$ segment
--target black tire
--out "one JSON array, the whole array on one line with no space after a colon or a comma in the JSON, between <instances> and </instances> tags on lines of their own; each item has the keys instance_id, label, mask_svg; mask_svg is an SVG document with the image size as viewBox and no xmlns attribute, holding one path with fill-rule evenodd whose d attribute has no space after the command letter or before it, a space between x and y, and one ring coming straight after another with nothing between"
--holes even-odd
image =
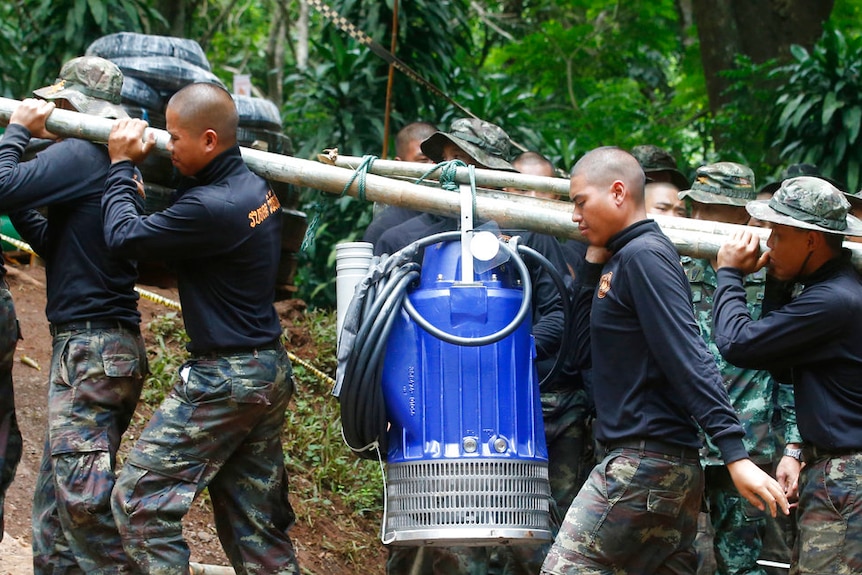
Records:
<instances>
[{"instance_id":1,"label":"black tire","mask_svg":"<svg viewBox=\"0 0 862 575\"><path fill-rule=\"evenodd\" d=\"M266 99L248 96L238 95L233 96L236 106L239 119L239 125L242 127L255 128L263 128L280 132L282 128L282 121L278 107L272 102Z\"/></svg>"},{"instance_id":2,"label":"black tire","mask_svg":"<svg viewBox=\"0 0 862 575\"><path fill-rule=\"evenodd\" d=\"M189 84L199 82L206 82L215 84L225 88L224 84L211 72L193 64L172 56L145 56L143 57L120 57L111 59L122 71L125 76L136 78L144 81L154 89L163 92L175 92Z\"/></svg>"},{"instance_id":3,"label":"black tire","mask_svg":"<svg viewBox=\"0 0 862 575\"><path fill-rule=\"evenodd\" d=\"M125 103L123 107L130 117L143 119L148 122L149 126L154 128L165 129L166 125L166 122L163 110L155 110L129 104Z\"/></svg>"},{"instance_id":4,"label":"black tire","mask_svg":"<svg viewBox=\"0 0 862 575\"><path fill-rule=\"evenodd\" d=\"M285 155L293 155L292 144L290 138L280 132L263 129L248 128L240 125L237 131L237 141L240 146L256 149L273 153Z\"/></svg>"},{"instance_id":5,"label":"black tire","mask_svg":"<svg viewBox=\"0 0 862 575\"><path fill-rule=\"evenodd\" d=\"M201 47L196 41L183 38L142 34L127 32L121 32L104 36L94 41L86 50L86 55L98 56L111 60L115 58L155 56L168 56L178 58L211 72L210 65Z\"/></svg>"},{"instance_id":6,"label":"black tire","mask_svg":"<svg viewBox=\"0 0 862 575\"><path fill-rule=\"evenodd\" d=\"M157 90L153 88L143 80L130 76L125 76L122 88L122 99L124 103L127 103L151 110L163 110L164 106L164 100Z\"/></svg>"}]
</instances>

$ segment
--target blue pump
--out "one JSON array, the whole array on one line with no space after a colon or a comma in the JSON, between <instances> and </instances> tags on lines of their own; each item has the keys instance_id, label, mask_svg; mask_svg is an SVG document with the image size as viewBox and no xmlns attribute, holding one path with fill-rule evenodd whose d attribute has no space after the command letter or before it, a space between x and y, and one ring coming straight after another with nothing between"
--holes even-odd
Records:
<instances>
[{"instance_id":1,"label":"blue pump","mask_svg":"<svg viewBox=\"0 0 862 575\"><path fill-rule=\"evenodd\" d=\"M523 281L512 261L475 275L474 282L460 282L462 253L460 242L445 242L426 247L419 285L406 296L415 313L401 311L392 327L383 364L381 384L390 427L388 431L387 514L384 527L384 542L396 544L447 545L487 545L493 543L540 543L551 539L547 458L529 310L512 332L498 341L480 346L458 345L441 340L422 328L411 316L416 314L443 332L459 338L487 338L504 330L517 316L525 297Z\"/></svg>"}]
</instances>

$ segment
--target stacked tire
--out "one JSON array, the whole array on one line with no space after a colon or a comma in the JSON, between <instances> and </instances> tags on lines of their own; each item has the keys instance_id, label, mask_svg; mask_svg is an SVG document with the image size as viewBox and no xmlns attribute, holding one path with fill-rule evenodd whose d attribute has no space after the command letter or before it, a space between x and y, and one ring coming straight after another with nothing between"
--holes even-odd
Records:
<instances>
[{"instance_id":1,"label":"stacked tire","mask_svg":"<svg viewBox=\"0 0 862 575\"><path fill-rule=\"evenodd\" d=\"M87 55L103 57L115 63L123 73L122 105L130 116L144 119L155 128L165 129L165 107L171 96L190 83L209 82L226 88L223 82L214 74L201 46L192 39L125 32L100 37L85 50ZM266 99L247 96L234 95L239 118L238 136L238 145L290 156L293 152L291 140L285 135L278 107ZM305 213L296 210L299 204L299 192L294 186L279 182L270 182L282 206L283 227L282 254L277 284L279 294L294 292L293 281L297 265L297 255L307 225ZM167 208L179 179L169 159L157 154L151 154L140 168L145 179L147 198L145 208L149 213Z\"/></svg>"}]
</instances>

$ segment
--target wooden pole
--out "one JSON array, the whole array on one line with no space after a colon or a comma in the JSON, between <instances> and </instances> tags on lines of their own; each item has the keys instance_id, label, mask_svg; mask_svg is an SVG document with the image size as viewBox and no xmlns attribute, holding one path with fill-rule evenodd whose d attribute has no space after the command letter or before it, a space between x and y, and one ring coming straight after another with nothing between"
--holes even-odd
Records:
<instances>
[{"instance_id":1,"label":"wooden pole","mask_svg":"<svg viewBox=\"0 0 862 575\"><path fill-rule=\"evenodd\" d=\"M551 192L563 199L567 199L569 192L569 180L565 178L557 178L531 175L505 171L484 169L475 169L475 174L477 185L486 187L499 188L511 188ZM379 159L373 162L370 173L391 177L397 177L415 180L426 174L432 166L428 164ZM335 153L325 154L317 156L321 162L349 169L354 169L362 163L363 158L352 156L342 156ZM467 168L457 168L455 180L458 183L469 183L469 174ZM427 177L436 181L440 176L440 170L436 170Z\"/></svg>"},{"instance_id":2,"label":"wooden pole","mask_svg":"<svg viewBox=\"0 0 862 575\"><path fill-rule=\"evenodd\" d=\"M384 129L382 150L381 157L386 158L388 154L393 88L395 66L390 62L388 70L387 87L386 91L384 117ZM396 52L398 32L398 0L394 0L393 4L392 27L392 34L390 48L390 53L394 55Z\"/></svg>"},{"instance_id":3,"label":"wooden pole","mask_svg":"<svg viewBox=\"0 0 862 575\"><path fill-rule=\"evenodd\" d=\"M475 219L493 220L503 229L523 229L564 238L582 239L577 227L571 220L572 208L568 202L535 198L486 190L477 190ZM339 195L354 175L353 170L287 156L242 147L243 158L251 170L265 178L311 188ZM368 173L365 185L365 199L456 218L460 213L460 194ZM681 254L702 258L714 258L725 237L739 229L748 229L764 238L769 230L681 218L671 218L655 216L656 220ZM47 130L65 137L75 137L100 142L107 142L113 120L57 109L47 120ZM0 124L5 125L19 102L0 97ZM149 128L156 138L155 152L166 156L167 131ZM862 244L844 242L851 251L856 269L862 269ZM355 178L345 194L359 197L359 178Z\"/></svg>"}]
</instances>

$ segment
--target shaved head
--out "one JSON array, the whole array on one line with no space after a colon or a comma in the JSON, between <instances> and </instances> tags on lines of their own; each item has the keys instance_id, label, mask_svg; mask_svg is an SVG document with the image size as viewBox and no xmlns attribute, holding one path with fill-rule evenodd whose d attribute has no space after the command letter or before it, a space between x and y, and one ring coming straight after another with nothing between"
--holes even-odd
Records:
<instances>
[{"instance_id":1,"label":"shaved head","mask_svg":"<svg viewBox=\"0 0 862 575\"><path fill-rule=\"evenodd\" d=\"M527 151L516 157L511 163L519 172L524 173L549 177L556 177L556 172L553 163L541 154L533 151Z\"/></svg>"},{"instance_id":2,"label":"shaved head","mask_svg":"<svg viewBox=\"0 0 862 575\"><path fill-rule=\"evenodd\" d=\"M413 122L403 127L396 135L396 154L403 157L408 154L408 145L412 142L421 142L437 132L437 128L433 124L426 122Z\"/></svg>"},{"instance_id":3,"label":"shaved head","mask_svg":"<svg viewBox=\"0 0 862 575\"><path fill-rule=\"evenodd\" d=\"M213 130L218 135L219 147L223 149L236 145L236 136L238 124L238 116L235 104L230 94L224 89L217 85L209 83L196 83L185 87L173 95L169 101L168 106L180 120L182 127L193 135L198 135L207 130Z\"/></svg>"},{"instance_id":4,"label":"shaved head","mask_svg":"<svg viewBox=\"0 0 862 575\"><path fill-rule=\"evenodd\" d=\"M577 176L581 177L592 185L599 187L608 187L616 180L623 181L630 193L633 201L639 205L643 205L644 199L645 174L636 158L627 152L617 147L601 147L593 150L584 155L572 168L571 174L573 178Z\"/></svg>"}]
</instances>

